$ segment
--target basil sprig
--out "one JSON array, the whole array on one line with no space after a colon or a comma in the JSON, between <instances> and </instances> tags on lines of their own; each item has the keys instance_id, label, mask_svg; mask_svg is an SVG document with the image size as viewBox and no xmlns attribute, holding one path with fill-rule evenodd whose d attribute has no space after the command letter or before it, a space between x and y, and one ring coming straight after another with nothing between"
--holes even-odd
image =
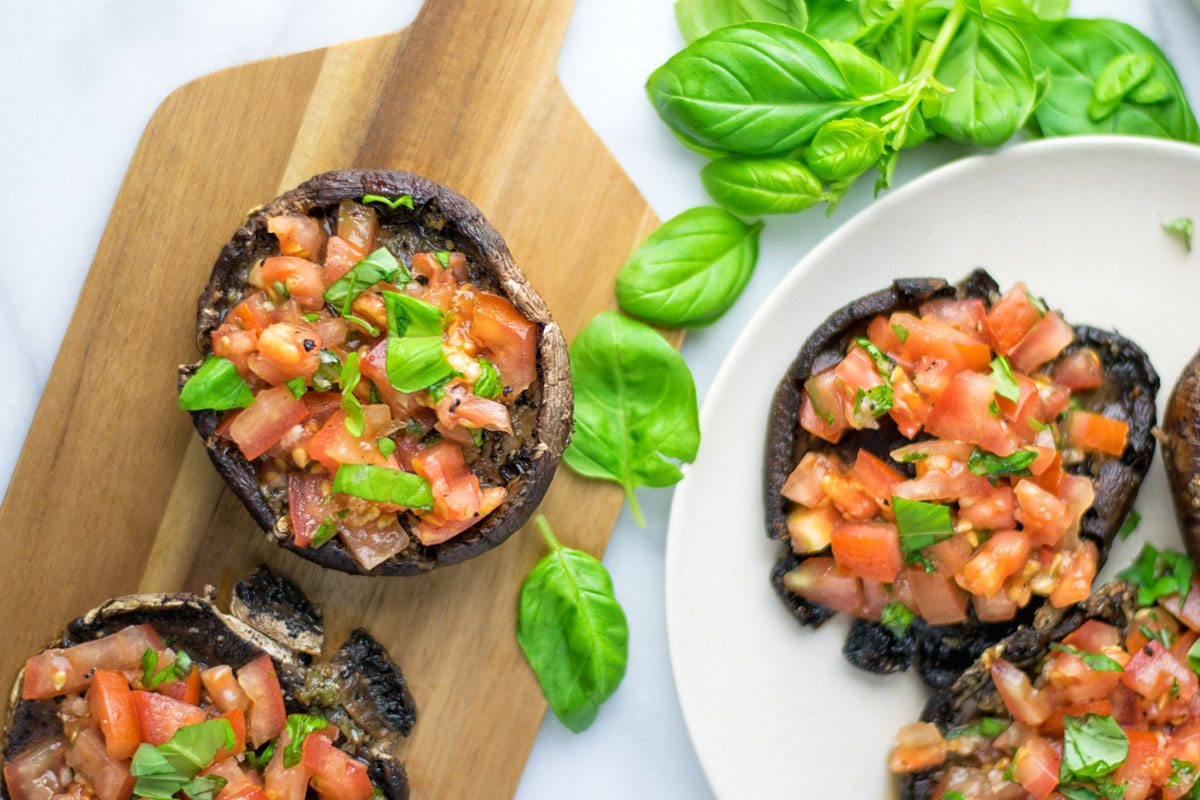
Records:
<instances>
[{"instance_id":1,"label":"basil sprig","mask_svg":"<svg viewBox=\"0 0 1200 800\"><path fill-rule=\"evenodd\" d=\"M891 357L884 353L868 339L864 337L859 337L854 340L855 344L864 350L871 359L875 366L878 373L885 381L889 382L894 369L895 363Z\"/></svg>"},{"instance_id":2,"label":"basil sprig","mask_svg":"<svg viewBox=\"0 0 1200 800\"><path fill-rule=\"evenodd\" d=\"M210 354L198 369L184 384L179 397L179 407L184 410L194 411L205 410L227 410L249 406L254 401L254 394L231 360Z\"/></svg>"},{"instance_id":3,"label":"basil sprig","mask_svg":"<svg viewBox=\"0 0 1200 800\"><path fill-rule=\"evenodd\" d=\"M998 355L991 361L991 375L995 388L995 394L1016 403L1020 398L1020 390L1010 363L1004 355Z\"/></svg>"},{"instance_id":4,"label":"basil sprig","mask_svg":"<svg viewBox=\"0 0 1200 800\"><path fill-rule=\"evenodd\" d=\"M610 574L598 560L583 551L563 546L554 535L542 514L535 521L550 551L527 576L520 591L517 638L556 717L573 732L583 731L594 721L602 704L615 692L624 676L628 657L628 628L624 611L616 599Z\"/></svg>"},{"instance_id":5,"label":"basil sprig","mask_svg":"<svg viewBox=\"0 0 1200 800\"><path fill-rule=\"evenodd\" d=\"M220 749L231 750L235 747L235 736L229 721L224 719L215 719L179 728L169 741L157 747L142 743L133 756L130 772L137 779L133 791L136 796L153 800L169 800L181 792L194 800L208 800L225 785L224 779L217 776L198 776L199 772L210 765Z\"/></svg>"},{"instance_id":6,"label":"basil sprig","mask_svg":"<svg viewBox=\"0 0 1200 800\"><path fill-rule=\"evenodd\" d=\"M900 497L892 497L892 507L899 535L901 550L907 555L915 554L925 548L950 538L954 532L949 506L921 501L915 501Z\"/></svg>"},{"instance_id":7,"label":"basil sprig","mask_svg":"<svg viewBox=\"0 0 1200 800\"><path fill-rule=\"evenodd\" d=\"M984 737L989 738L997 736L1009 729L1010 723L1001 719L989 717L985 717L972 724L954 728L946 733L945 738L949 739L967 737Z\"/></svg>"},{"instance_id":8,"label":"basil sprig","mask_svg":"<svg viewBox=\"0 0 1200 800\"><path fill-rule=\"evenodd\" d=\"M1192 218L1186 217L1182 217L1169 222L1162 224L1163 229L1168 233L1177 236L1182 242L1188 252L1191 252L1194 233L1194 222Z\"/></svg>"},{"instance_id":9,"label":"basil sprig","mask_svg":"<svg viewBox=\"0 0 1200 800\"><path fill-rule=\"evenodd\" d=\"M350 495L367 500L427 511L433 508L433 498L429 481L418 475L391 468L364 464L341 464L333 480L332 491Z\"/></svg>"},{"instance_id":10,"label":"basil sprig","mask_svg":"<svg viewBox=\"0 0 1200 800\"><path fill-rule=\"evenodd\" d=\"M386 247L380 247L358 262L328 287L324 294L324 299L343 316L349 315L352 303L359 295L380 282L386 282L405 285L411 281L411 276L406 267L396 259Z\"/></svg>"},{"instance_id":11,"label":"basil sprig","mask_svg":"<svg viewBox=\"0 0 1200 800\"><path fill-rule=\"evenodd\" d=\"M1161 598L1175 594L1179 595L1181 605L1186 602L1195 568L1190 559L1181 553L1168 550L1159 550L1150 544L1145 544L1139 556L1133 565L1119 573L1118 577L1131 583L1138 588L1138 603L1142 606L1151 606Z\"/></svg>"}]
</instances>

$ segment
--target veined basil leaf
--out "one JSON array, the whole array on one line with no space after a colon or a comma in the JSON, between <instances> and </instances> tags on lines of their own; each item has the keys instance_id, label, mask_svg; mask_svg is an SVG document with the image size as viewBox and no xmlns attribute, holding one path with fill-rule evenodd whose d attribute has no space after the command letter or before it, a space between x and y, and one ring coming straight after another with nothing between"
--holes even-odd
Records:
<instances>
[{"instance_id":1,"label":"veined basil leaf","mask_svg":"<svg viewBox=\"0 0 1200 800\"><path fill-rule=\"evenodd\" d=\"M852 179L871 168L885 151L885 131L874 123L855 118L829 121L819 129L810 145L804 149L803 158L812 170L823 179L831 181Z\"/></svg>"},{"instance_id":2,"label":"veined basil leaf","mask_svg":"<svg viewBox=\"0 0 1200 800\"><path fill-rule=\"evenodd\" d=\"M198 369L184 384L179 397L179 407L184 410L194 411L203 410L226 410L245 407L255 401L253 393L232 362L225 358L209 355Z\"/></svg>"},{"instance_id":3,"label":"veined basil leaf","mask_svg":"<svg viewBox=\"0 0 1200 800\"><path fill-rule=\"evenodd\" d=\"M498 370L490 360L481 357L477 360L482 372L473 387L473 391L477 396L492 399L498 398L502 394L503 389Z\"/></svg>"},{"instance_id":4,"label":"veined basil leaf","mask_svg":"<svg viewBox=\"0 0 1200 800\"><path fill-rule=\"evenodd\" d=\"M750 216L796 213L825 200L828 196L821 182L806 166L795 160L779 157L752 158L735 156L712 161L701 170L701 180L710 197L723 207L735 213Z\"/></svg>"},{"instance_id":5,"label":"veined basil leaf","mask_svg":"<svg viewBox=\"0 0 1200 800\"><path fill-rule=\"evenodd\" d=\"M915 553L927 547L950 538L954 532L949 506L897 497L892 497L892 505L899 536L902 551L907 554Z\"/></svg>"},{"instance_id":6,"label":"veined basil leaf","mask_svg":"<svg viewBox=\"0 0 1200 800\"><path fill-rule=\"evenodd\" d=\"M1047 136L1115 133L1163 137L1195 142L1200 138L1200 129L1175 70L1156 45L1139 31L1123 23L1104 19L1069 19L1031 28L1024 32L1036 72L1049 71L1050 81L1047 94L1034 112L1040 131ZM1123 100L1111 115L1096 123L1087 115L1095 85L1103 71L1117 56L1138 53L1150 55L1155 65L1151 78L1169 87L1170 99L1155 105L1143 105Z\"/></svg>"},{"instance_id":7,"label":"veined basil leaf","mask_svg":"<svg viewBox=\"0 0 1200 800\"><path fill-rule=\"evenodd\" d=\"M992 378L996 394L1015 403L1020 401L1020 389L1008 359L1002 354L993 359L990 365Z\"/></svg>"},{"instance_id":8,"label":"veined basil leaf","mask_svg":"<svg viewBox=\"0 0 1200 800\"><path fill-rule=\"evenodd\" d=\"M792 26L801 30L805 28L808 19L807 10L804 0L676 0L674 8L678 25L686 41L690 42L720 28L735 24L752 21L773 22Z\"/></svg>"},{"instance_id":9,"label":"veined basil leaf","mask_svg":"<svg viewBox=\"0 0 1200 800\"><path fill-rule=\"evenodd\" d=\"M660 325L675 327L689 327L707 324L720 317L738 298L752 274L758 255L758 236L763 223L747 225L726 211L710 207L697 207L686 211L664 223L642 243L622 268L616 279L616 296L619 304L628 313Z\"/></svg>"},{"instance_id":10,"label":"veined basil leaf","mask_svg":"<svg viewBox=\"0 0 1200 800\"><path fill-rule=\"evenodd\" d=\"M428 388L436 383L453 375L454 371L444 355L441 336L388 337L385 366L389 382L396 390L403 392L417 392Z\"/></svg>"},{"instance_id":11,"label":"veined basil leaf","mask_svg":"<svg viewBox=\"0 0 1200 800\"><path fill-rule=\"evenodd\" d=\"M363 408L361 403L354 392L360 382L359 356L358 352L349 352L345 358L339 380L341 388L341 407L345 413L345 428L350 435L356 438L363 436L365 424Z\"/></svg>"},{"instance_id":12,"label":"veined basil leaf","mask_svg":"<svg viewBox=\"0 0 1200 800\"><path fill-rule=\"evenodd\" d=\"M1192 577L1194 573L1194 565L1186 555L1168 550L1159 550L1152 545L1145 544L1139 556L1132 566L1118 573L1118 577L1127 581L1138 587L1138 603L1142 606L1150 606L1163 597L1179 593L1181 605L1185 602L1190 591Z\"/></svg>"},{"instance_id":13,"label":"veined basil leaf","mask_svg":"<svg viewBox=\"0 0 1200 800\"><path fill-rule=\"evenodd\" d=\"M385 290L382 294L387 311L388 327L388 336L440 336L443 328L444 316L440 309L415 297Z\"/></svg>"},{"instance_id":14,"label":"veined basil leaf","mask_svg":"<svg viewBox=\"0 0 1200 800\"><path fill-rule=\"evenodd\" d=\"M1028 467L1038 458L1038 453L1030 450L1020 450L1003 457L976 447L968 458L968 468L971 473L984 477L1020 476L1029 474Z\"/></svg>"},{"instance_id":15,"label":"veined basil leaf","mask_svg":"<svg viewBox=\"0 0 1200 800\"><path fill-rule=\"evenodd\" d=\"M554 536L543 515L538 515L536 522L551 552L540 560L524 581L520 592L517 641L525 654L554 713L571 731L580 732L593 722L602 703L615 692L625 673L628 655L628 628L624 612L615 597L611 577L600 562L585 552L562 546Z\"/></svg>"},{"instance_id":16,"label":"veined basil leaf","mask_svg":"<svg viewBox=\"0 0 1200 800\"><path fill-rule=\"evenodd\" d=\"M288 769L300 763L304 741L309 734L325 729L330 723L324 718L319 716L304 714L291 714L287 717L285 726L289 737L289 742L285 748L283 759L283 766Z\"/></svg>"},{"instance_id":17,"label":"veined basil leaf","mask_svg":"<svg viewBox=\"0 0 1200 800\"><path fill-rule=\"evenodd\" d=\"M1088 107L1089 118L1094 122L1100 122L1112 114L1120 103L1138 87L1147 81L1153 73L1155 66L1153 57L1146 53L1123 53L1113 58L1100 73L1093 87L1092 97Z\"/></svg>"},{"instance_id":18,"label":"veined basil leaf","mask_svg":"<svg viewBox=\"0 0 1200 800\"><path fill-rule=\"evenodd\" d=\"M884 82L887 71L852 47L837 51L837 57L822 42L790 26L753 22L721 28L688 45L652 74L647 83L648 96L661 118L689 145L717 151L750 155L787 155L808 143L824 123L852 115L865 106L885 100L873 98L896 84L894 78ZM874 65L874 69L865 68L863 61Z\"/></svg>"},{"instance_id":19,"label":"veined basil leaf","mask_svg":"<svg viewBox=\"0 0 1200 800\"><path fill-rule=\"evenodd\" d=\"M405 207L411 210L414 206L412 195L405 194L393 199L381 195L367 194L362 197L363 204L378 203L385 205L389 208L394 211L401 207Z\"/></svg>"},{"instance_id":20,"label":"veined basil leaf","mask_svg":"<svg viewBox=\"0 0 1200 800\"><path fill-rule=\"evenodd\" d=\"M859 12L858 3L851 0L807 0L808 22L805 31L818 39L850 41L867 25Z\"/></svg>"},{"instance_id":21,"label":"veined basil leaf","mask_svg":"<svg viewBox=\"0 0 1200 800\"><path fill-rule=\"evenodd\" d=\"M1056 21L1064 18L1069 8L1070 0L964 0L964 5L973 13L990 18L1013 23L1031 23Z\"/></svg>"},{"instance_id":22,"label":"veined basil leaf","mask_svg":"<svg viewBox=\"0 0 1200 800\"><path fill-rule=\"evenodd\" d=\"M1194 222L1192 218L1182 217L1168 223L1163 223L1162 228L1169 233L1178 236L1183 243L1187 251L1191 253L1194 230Z\"/></svg>"},{"instance_id":23,"label":"veined basil leaf","mask_svg":"<svg viewBox=\"0 0 1200 800\"><path fill-rule=\"evenodd\" d=\"M1074 647L1057 643L1051 643L1050 648L1079 658L1089 669L1100 672L1124 672L1121 664L1106 655L1087 652Z\"/></svg>"},{"instance_id":24,"label":"veined basil leaf","mask_svg":"<svg viewBox=\"0 0 1200 800\"><path fill-rule=\"evenodd\" d=\"M997 718L985 717L972 724L951 729L946 733L945 738L980 737L992 738L1005 732L1010 726L1009 722Z\"/></svg>"},{"instance_id":25,"label":"veined basil leaf","mask_svg":"<svg viewBox=\"0 0 1200 800\"><path fill-rule=\"evenodd\" d=\"M683 358L652 328L611 311L598 314L576 338L570 349L575 402L574 411L575 433L562 459L575 471L587 477L614 481L623 487L636 520L644 526L644 520L634 491L637 486L659 487L674 484L683 477L678 465L669 459L691 462L697 455L700 436L695 384Z\"/></svg>"},{"instance_id":26,"label":"veined basil leaf","mask_svg":"<svg viewBox=\"0 0 1200 800\"><path fill-rule=\"evenodd\" d=\"M222 748L232 750L235 744L234 732L228 720L215 719L179 728L169 741L156 747L148 744L140 745L133 757L129 772L137 779L133 791L136 796L148 798L173 798L203 769L210 765L215 756ZM203 787L193 786L198 791Z\"/></svg>"},{"instance_id":27,"label":"veined basil leaf","mask_svg":"<svg viewBox=\"0 0 1200 800\"><path fill-rule=\"evenodd\" d=\"M411 276L406 267L395 258L386 247L380 247L358 262L329 286L324 295L324 299L342 314L348 314L352 301L365 291L378 283L386 281L403 285L411 281Z\"/></svg>"},{"instance_id":28,"label":"veined basil leaf","mask_svg":"<svg viewBox=\"0 0 1200 800\"><path fill-rule=\"evenodd\" d=\"M350 495L371 501L406 507L412 509L428 510L432 508L433 501L430 483L423 477L396 469L364 464L341 464L333 481L332 491Z\"/></svg>"},{"instance_id":29,"label":"veined basil leaf","mask_svg":"<svg viewBox=\"0 0 1200 800\"><path fill-rule=\"evenodd\" d=\"M1064 718L1064 736L1063 757L1060 768L1060 782L1097 780L1116 770L1127 759L1129 752L1129 743L1125 733L1110 716L1101 716L1090 714L1082 718L1069 716Z\"/></svg>"},{"instance_id":30,"label":"veined basil leaf","mask_svg":"<svg viewBox=\"0 0 1200 800\"><path fill-rule=\"evenodd\" d=\"M914 612L902 603L896 602L888 602L882 610L880 621L897 639L902 639L906 634L909 627L916 616Z\"/></svg>"}]
</instances>

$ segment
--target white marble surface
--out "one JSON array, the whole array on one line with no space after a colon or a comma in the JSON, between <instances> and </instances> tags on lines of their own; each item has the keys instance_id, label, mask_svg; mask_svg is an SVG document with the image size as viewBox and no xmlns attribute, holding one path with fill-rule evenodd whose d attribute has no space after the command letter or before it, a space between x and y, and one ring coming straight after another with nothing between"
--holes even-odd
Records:
<instances>
[{"instance_id":1,"label":"white marble surface","mask_svg":"<svg viewBox=\"0 0 1200 800\"><path fill-rule=\"evenodd\" d=\"M126 166L147 119L161 99L177 85L222 67L398 29L415 16L420 0L364 1L346 6L289 0L206 0L202 2L4 0L0 5L0 189L0 313L11 340L0 352L0 371L10 383L0 397L0 486L6 486ZM673 690L665 638L663 604L663 546L670 490L643 493L648 528L640 531L624 511L605 558L630 619L631 649L628 677L592 728L578 736L547 716L517 794L522 798L704 797L710 794L687 738ZM641 88L647 75L681 45L668 0L578 0L560 60L560 74L568 92L656 210L664 218L706 200L696 175L702 160L677 145L651 111ZM870 201L866 185L855 189L832 220L817 212L771 222L765 231L758 273L735 308L716 325L690 335L684 348L702 396L736 334L783 274L819 240ZM1185 0L1075 0L1077 16L1111 15L1138 25L1164 46L1200 106L1200 17ZM901 159L900 182L966 152L962 148L938 144Z\"/></svg>"}]
</instances>

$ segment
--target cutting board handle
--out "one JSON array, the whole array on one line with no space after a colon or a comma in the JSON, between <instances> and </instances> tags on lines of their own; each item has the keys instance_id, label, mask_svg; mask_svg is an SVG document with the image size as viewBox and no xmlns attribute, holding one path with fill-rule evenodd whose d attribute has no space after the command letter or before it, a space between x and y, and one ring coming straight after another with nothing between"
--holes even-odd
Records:
<instances>
[{"instance_id":1,"label":"cutting board handle","mask_svg":"<svg viewBox=\"0 0 1200 800\"><path fill-rule=\"evenodd\" d=\"M468 26L486 31L486 36L470 36L473 46L481 43L486 53L496 56L491 63L510 69L519 64L523 68L555 73L559 54L574 5L574 0L426 0L416 20L410 29L418 40L446 41L447 45L440 53L428 53L431 58L455 58L456 31Z\"/></svg>"}]
</instances>

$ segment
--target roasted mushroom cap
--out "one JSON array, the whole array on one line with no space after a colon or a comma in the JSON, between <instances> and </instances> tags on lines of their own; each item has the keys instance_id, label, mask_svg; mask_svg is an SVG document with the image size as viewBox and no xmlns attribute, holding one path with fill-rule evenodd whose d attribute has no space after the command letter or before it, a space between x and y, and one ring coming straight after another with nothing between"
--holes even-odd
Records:
<instances>
[{"instance_id":1,"label":"roasted mushroom cap","mask_svg":"<svg viewBox=\"0 0 1200 800\"><path fill-rule=\"evenodd\" d=\"M320 651L324 636L319 613L295 586L261 568L235 586L235 596L240 598L230 614L222 613L209 598L183 593L134 595L113 599L71 622L62 636L47 647L66 647L112 634L130 625L149 624L201 663L242 665L265 653L273 659L280 680L288 713L319 714L338 726L345 735L338 745L367 762L371 778L390 800L407 800L408 783L403 764L393 755L400 738L409 734L416 718L416 709L402 673L379 643L363 630L357 628L331 661L314 663L305 648L314 643ZM55 700L21 700L22 673L17 676L10 698L10 710L0 750L6 763L31 745L63 734ZM0 780L0 800L10 800L4 783ZM294 607L280 600L285 597L295 600Z\"/></svg>"},{"instance_id":2,"label":"roasted mushroom cap","mask_svg":"<svg viewBox=\"0 0 1200 800\"><path fill-rule=\"evenodd\" d=\"M1009 636L990 648L950 686L940 689L929 700L921 716L922 721L935 723L944 734L952 728L969 725L985 717L1009 717L991 677L991 665L1000 657L1032 675L1051 651L1050 645L1063 639L1091 619L1115 626L1123 631L1137 609L1137 591L1127 583L1116 582L1103 587L1086 601L1061 611L1046 604L1039 609L1031 625L1022 626ZM938 768L905 775L901 779L901 800L925 800L932 797L939 775L954 764L952 756L950 761Z\"/></svg>"},{"instance_id":3,"label":"roasted mushroom cap","mask_svg":"<svg viewBox=\"0 0 1200 800\"><path fill-rule=\"evenodd\" d=\"M1162 427L1163 459L1181 533L1188 553L1194 559L1200 558L1200 351L1185 366L1169 399Z\"/></svg>"},{"instance_id":4,"label":"roasted mushroom cap","mask_svg":"<svg viewBox=\"0 0 1200 800\"><path fill-rule=\"evenodd\" d=\"M943 279L900 279L887 289L862 297L831 314L806 341L775 392L768 426L764 468L764 500L767 536L783 542L784 548L769 577L783 603L803 625L820 626L835 613L785 590L782 577L803 559L790 552L786 523L788 501L780 494L785 480L802 456L811 449L835 453L851 464L860 448L885 459L890 451L909 442L889 417L880 418L880 429L849 432L835 447L812 435L798 425L803 383L812 375L840 361L854 336L860 336L873 316L914 309L930 300L941 298L980 298L989 307L1001 297L998 285L988 273L978 269L956 286ZM1105 385L1077 395L1084 408L1128 422L1128 445L1120 459L1088 457L1068 471L1093 478L1096 500L1082 520L1080 533L1097 544L1101 566L1113 538L1128 514L1153 457L1158 377L1146 354L1134 343L1117 334L1085 326L1075 326L1076 339L1061 356L1087 346L1098 352L1104 367ZM1036 609L1033 603L1009 623L982 624L973 616L963 624L933 626L917 620L900 640L879 623L856 620L843 649L851 664L879 674L902 670L914 664L925 682L934 687L948 686L987 648L1030 619Z\"/></svg>"},{"instance_id":5,"label":"roasted mushroom cap","mask_svg":"<svg viewBox=\"0 0 1200 800\"><path fill-rule=\"evenodd\" d=\"M504 503L473 528L444 543L426 547L415 541L399 554L368 572L361 568L338 538L319 548L296 547L292 540L286 493L264 493L254 467L233 443L214 434L222 414L211 411L192 412L193 421L215 466L261 527L280 545L320 565L345 572L375 575L415 575L466 560L499 545L528 520L547 490L570 436L573 398L567 350L563 334L541 298L515 264L503 239L470 201L446 187L414 174L390 170L341 170L320 174L255 211L222 251L198 303L198 345L204 356L211 354L211 335L229 310L243 298L249 270L258 259L279 254L278 243L266 226L270 217L293 214L336 219L337 204L344 198L360 199L365 195L412 196L414 209L374 207L380 215L380 242L406 261L412 253L451 249L465 253L470 280L482 289L506 296L525 317L538 325L537 378L517 401L513 437L489 433L478 459L468 465L491 485L504 485L509 491ZM198 367L199 363L180 367L180 388Z\"/></svg>"}]
</instances>

